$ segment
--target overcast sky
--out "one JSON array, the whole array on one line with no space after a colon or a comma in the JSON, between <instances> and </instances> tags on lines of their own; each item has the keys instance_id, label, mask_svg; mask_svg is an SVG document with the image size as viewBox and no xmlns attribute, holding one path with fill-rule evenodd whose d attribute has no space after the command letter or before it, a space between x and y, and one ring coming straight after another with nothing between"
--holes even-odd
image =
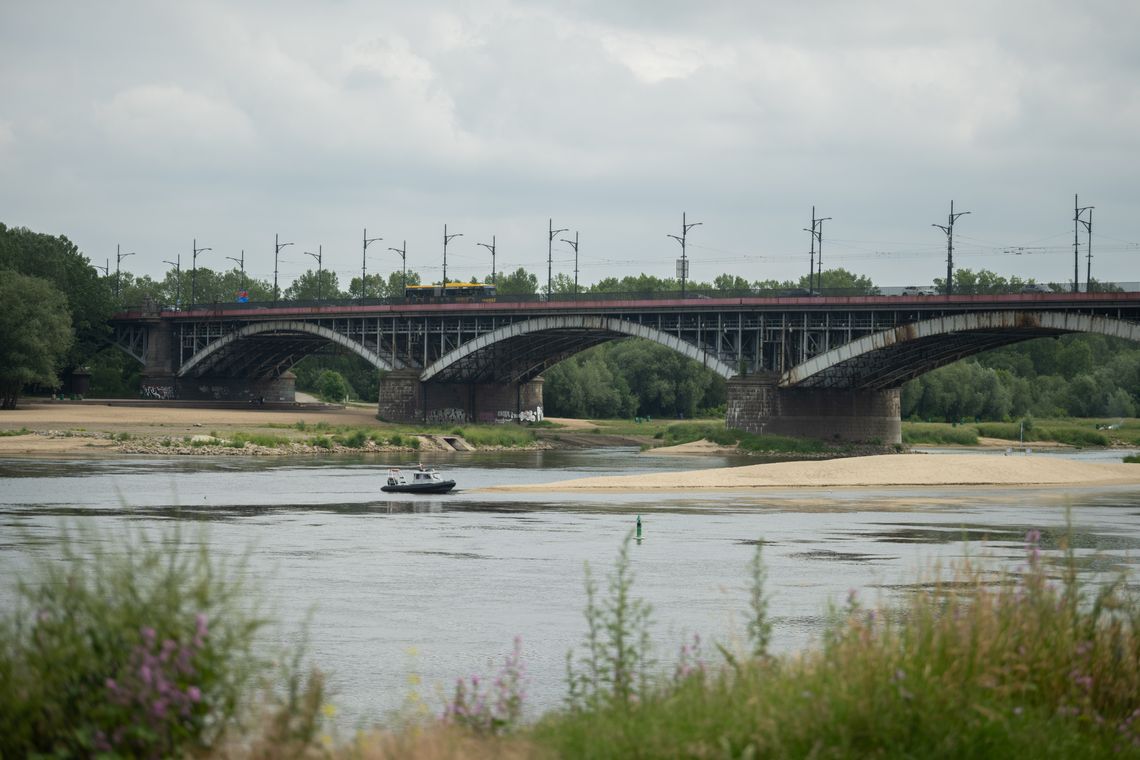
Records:
<instances>
[{"instance_id":1,"label":"overcast sky","mask_svg":"<svg viewBox=\"0 0 1140 760\"><path fill-rule=\"evenodd\" d=\"M690 232L691 278L704 280L726 271L752 279L798 277L807 270L812 205L823 218L825 267L842 266L886 285L925 283L945 272L945 225L951 199L966 215L957 224L955 264L1045 280L1070 280L1073 268L1073 195L1093 207L1093 277L1140 281L1140 4L1132 0L1073 2L825 2L622 0L445 1L71 2L0 2L0 222L69 237L99 265L123 246L129 271L159 276L179 254L188 268L193 239L214 250L199 255L199 265L227 269L244 248L247 272L272 280L274 235L295 244L281 252L282 284L315 264L303 251L322 252L344 287L360 271L362 230L385 239L369 248L369 272L399 269L398 248L406 241L409 266L439 279L444 225L459 236L448 247L449 278L488 275L491 255L477 243L497 242L499 271L525 266L545 281L548 218L559 228L554 270L573 274L573 251L560 240L579 232L581 281L641 272L673 276L683 211L701 224Z\"/></svg>"}]
</instances>

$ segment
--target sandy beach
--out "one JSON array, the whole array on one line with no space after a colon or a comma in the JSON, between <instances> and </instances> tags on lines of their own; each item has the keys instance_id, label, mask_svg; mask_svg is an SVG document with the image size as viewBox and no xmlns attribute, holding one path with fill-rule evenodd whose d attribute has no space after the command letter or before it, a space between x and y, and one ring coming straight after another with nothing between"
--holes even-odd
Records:
<instances>
[{"instance_id":1,"label":"sandy beach","mask_svg":"<svg viewBox=\"0 0 1140 760\"><path fill-rule=\"evenodd\" d=\"M1083 486L1140 484L1140 465L1093 463L1049 457L1026 455L1003 456L962 454L942 455L901 454L765 464L640 475L585 478L544 484L499 486L484 490L506 492L636 492L711 490L747 490L769 488L808 488L926 486Z\"/></svg>"}]
</instances>

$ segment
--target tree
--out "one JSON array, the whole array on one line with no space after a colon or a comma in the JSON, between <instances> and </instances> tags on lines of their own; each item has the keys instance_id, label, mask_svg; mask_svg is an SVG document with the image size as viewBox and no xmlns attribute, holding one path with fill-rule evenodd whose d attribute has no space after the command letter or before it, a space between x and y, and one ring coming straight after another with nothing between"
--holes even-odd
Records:
<instances>
[{"instance_id":1,"label":"tree","mask_svg":"<svg viewBox=\"0 0 1140 760\"><path fill-rule=\"evenodd\" d=\"M310 269L298 277L284 292L282 299L288 301L303 301L334 300L349 297L340 291L338 279L335 272L328 270L320 270L318 279L318 272Z\"/></svg>"},{"instance_id":2,"label":"tree","mask_svg":"<svg viewBox=\"0 0 1140 760\"><path fill-rule=\"evenodd\" d=\"M82 365L88 358L103 347L110 333L108 319L114 310L112 286L113 278L101 278L86 256L82 255L76 246L64 236L53 237L23 228L8 228L0 222L0 270L7 269L24 275L43 278L65 295L75 339L61 365L61 369L66 370Z\"/></svg>"},{"instance_id":3,"label":"tree","mask_svg":"<svg viewBox=\"0 0 1140 760\"><path fill-rule=\"evenodd\" d=\"M58 370L74 340L71 318L66 297L48 281L42 278L22 275L13 271L0 271L0 353L0 409L14 409L23 386L34 383L50 387L59 386Z\"/></svg>"},{"instance_id":4,"label":"tree","mask_svg":"<svg viewBox=\"0 0 1140 760\"><path fill-rule=\"evenodd\" d=\"M341 403L349 396L349 387L343 376L332 370L323 370L317 379L316 388L319 396L326 402Z\"/></svg>"},{"instance_id":5,"label":"tree","mask_svg":"<svg viewBox=\"0 0 1140 760\"><path fill-rule=\"evenodd\" d=\"M535 295L538 291L538 281L535 275L520 267L515 272L507 274L500 274L497 279L497 293L501 295Z\"/></svg>"},{"instance_id":6,"label":"tree","mask_svg":"<svg viewBox=\"0 0 1140 760\"><path fill-rule=\"evenodd\" d=\"M842 268L823 270L818 277L819 284L818 288L822 293L830 295L874 295L880 293L871 279L865 276L857 275ZM799 282L799 288L809 289L810 285L808 278L804 275Z\"/></svg>"},{"instance_id":7,"label":"tree","mask_svg":"<svg viewBox=\"0 0 1140 760\"><path fill-rule=\"evenodd\" d=\"M367 298L371 299L380 298L404 298L404 289L403 270L391 272L386 276L377 273L367 275ZM347 297L354 298L360 298L361 290L361 277L353 277L350 281ZM421 284L421 275L413 270L408 270L406 284L410 286Z\"/></svg>"}]
</instances>

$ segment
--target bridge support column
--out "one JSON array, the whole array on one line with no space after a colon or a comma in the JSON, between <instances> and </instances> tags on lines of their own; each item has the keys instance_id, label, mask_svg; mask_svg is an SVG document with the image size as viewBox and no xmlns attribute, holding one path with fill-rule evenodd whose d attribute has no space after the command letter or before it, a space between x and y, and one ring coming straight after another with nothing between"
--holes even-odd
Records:
<instances>
[{"instance_id":1,"label":"bridge support column","mask_svg":"<svg viewBox=\"0 0 1140 760\"><path fill-rule=\"evenodd\" d=\"M436 424L533 422L543 419L542 377L523 383L486 384L460 383L421 383L416 370L402 370L387 373L380 381L377 417L385 421Z\"/></svg>"},{"instance_id":2,"label":"bridge support column","mask_svg":"<svg viewBox=\"0 0 1140 760\"><path fill-rule=\"evenodd\" d=\"M778 375L763 373L732 378L728 382L726 421L727 426L755 433L765 433L833 441L876 443L887 445L901 443L901 429L899 389L873 390L812 389L778 388Z\"/></svg>"},{"instance_id":3,"label":"bridge support column","mask_svg":"<svg viewBox=\"0 0 1140 760\"><path fill-rule=\"evenodd\" d=\"M172 360L174 349L173 326L168 322L155 318L147 322L147 347L144 365L141 373L140 392L144 398L159 399L173 399L178 397L177 388L178 382L173 371Z\"/></svg>"}]
</instances>

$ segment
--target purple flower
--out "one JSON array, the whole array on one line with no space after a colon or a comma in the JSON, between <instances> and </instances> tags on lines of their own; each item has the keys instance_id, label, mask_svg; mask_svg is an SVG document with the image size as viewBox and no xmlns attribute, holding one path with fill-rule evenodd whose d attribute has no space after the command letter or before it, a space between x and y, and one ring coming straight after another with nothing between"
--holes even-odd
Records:
<instances>
[{"instance_id":1,"label":"purple flower","mask_svg":"<svg viewBox=\"0 0 1140 760\"><path fill-rule=\"evenodd\" d=\"M201 700L201 693L200 689L196 686L191 686L187 688L186 693L187 697L191 702L196 703Z\"/></svg>"}]
</instances>

